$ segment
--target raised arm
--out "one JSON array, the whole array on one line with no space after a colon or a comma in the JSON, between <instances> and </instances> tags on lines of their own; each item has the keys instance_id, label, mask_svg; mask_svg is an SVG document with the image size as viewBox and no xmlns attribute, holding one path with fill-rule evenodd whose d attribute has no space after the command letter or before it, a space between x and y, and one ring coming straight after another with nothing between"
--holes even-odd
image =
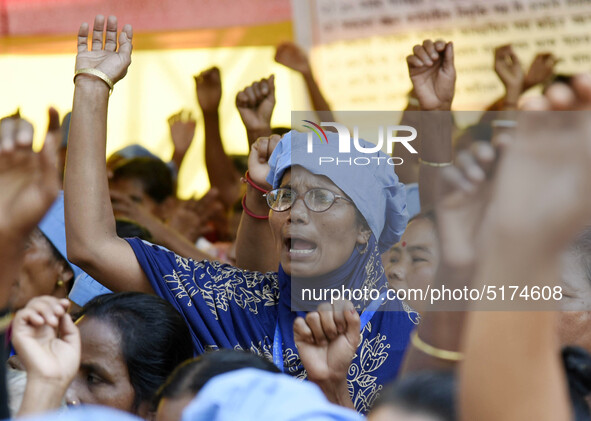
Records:
<instances>
[{"instance_id":1,"label":"raised arm","mask_svg":"<svg viewBox=\"0 0 591 421\"><path fill-rule=\"evenodd\" d=\"M483 215L489 200L495 157L495 151L489 142L475 142L470 149L461 151L455 165L446 167L441 172L441 188L435 204L436 224L440 261L432 286L432 290L453 289L461 289L472 284L478 249L478 236L480 231ZM413 339L413 345L405 355L404 373L423 370L455 370L462 359L461 350L461 340L468 303L456 303L446 301L429 306L422 316ZM450 351L446 353L434 353L419 344L426 344L439 350Z\"/></svg>"},{"instance_id":2,"label":"raised arm","mask_svg":"<svg viewBox=\"0 0 591 421\"><path fill-rule=\"evenodd\" d=\"M251 84L237 94L236 99L236 105L247 132L249 147L251 147L258 138L272 135L271 124L271 119L275 104L275 95L274 74L270 77Z\"/></svg>"},{"instance_id":3,"label":"raised arm","mask_svg":"<svg viewBox=\"0 0 591 421\"><path fill-rule=\"evenodd\" d=\"M106 133L109 86L102 78L106 77L115 84L124 77L131 60L132 40L132 29L130 25L124 26L118 38L119 44L117 49L117 19L113 16L108 18L104 46L103 41L105 18L99 15L95 18L91 47L88 43L89 27L86 22L81 25L78 35L78 52L76 60L76 71L81 72L76 78L68 147L65 181L65 208L68 255L69 259L111 290L118 291L129 290L153 292L141 268L130 245L124 240L117 237L114 217L109 195L106 167ZM99 70L99 76L86 73Z\"/></svg>"},{"instance_id":4,"label":"raised arm","mask_svg":"<svg viewBox=\"0 0 591 421\"><path fill-rule=\"evenodd\" d=\"M420 161L419 176L419 189L421 200L421 209L427 209L432 207L437 193L435 189L442 169L452 161L452 142L453 122L451 112L451 106L455 91L456 72L454 62L453 46L451 42L425 40L422 45L416 45L413 50L413 54L407 57L409 73L417 100L422 111L418 119L421 135L421 142L419 148Z\"/></svg>"},{"instance_id":5,"label":"raised arm","mask_svg":"<svg viewBox=\"0 0 591 421\"><path fill-rule=\"evenodd\" d=\"M182 110L168 118L168 123L172 142L174 149L171 161L176 166L176 170L179 171L185 156L193 141L196 127L196 122L191 113Z\"/></svg>"},{"instance_id":6,"label":"raised arm","mask_svg":"<svg viewBox=\"0 0 591 421\"><path fill-rule=\"evenodd\" d=\"M243 269L265 272L276 270L279 262L279 250L276 246L268 221L269 208L263 193L249 183L247 187L247 191L242 203L244 208L241 218L236 240L236 265ZM271 186L267 183L266 178L270 170L268 161L280 138L277 134L269 137L261 137L252 145L248 160L249 176L253 184L264 190L270 190Z\"/></svg>"},{"instance_id":7,"label":"raised arm","mask_svg":"<svg viewBox=\"0 0 591 421\"><path fill-rule=\"evenodd\" d=\"M203 114L205 135L205 160L210 183L214 187L220 192L219 196L226 209L230 209L240 197L240 176L234 164L225 152L220 131L219 108L222 92L220 73L218 67L212 67L195 76L195 82L198 102Z\"/></svg>"},{"instance_id":8,"label":"raised arm","mask_svg":"<svg viewBox=\"0 0 591 421\"><path fill-rule=\"evenodd\" d=\"M513 50L511 44L496 47L494 58L494 68L495 72L503 84L505 90L505 94L486 109L489 111L504 111L517 109L517 104L519 99L524 91L525 81L525 75L520 60Z\"/></svg>"},{"instance_id":9,"label":"raised arm","mask_svg":"<svg viewBox=\"0 0 591 421\"><path fill-rule=\"evenodd\" d=\"M515 141L504 148L487 216L487 226L483 236L482 258L476 270L475 289L486 283L520 282L522 286L543 288L559 278L559 258L569 243L591 218L591 205L588 196L579 193L590 189L591 173L588 163L591 158L589 135L591 129L587 113L537 113L519 117ZM477 311L470 314L466 329L466 360L462 368L461 406L463 419L485 421L534 419L540 421L572 420L572 416L564 370L560 355L560 344L556 330L557 312L540 311L539 302L521 300L519 309L532 311ZM550 95L531 104L533 109L577 109L576 101L586 102L584 109L589 109L591 94L591 77L584 75L573 80L574 91L566 104L563 91L554 98ZM547 191L554 192L550 198Z\"/></svg>"},{"instance_id":10,"label":"raised arm","mask_svg":"<svg viewBox=\"0 0 591 421\"><path fill-rule=\"evenodd\" d=\"M56 146L59 142L59 131L49 130L42 150L39 154L32 151L33 133L33 126L17 115L0 119L0 184L2 191L0 195L0 310L5 311L9 305L9 300L13 295L14 275L19 271L24 257L25 247L32 232L57 197L59 181L56 166Z\"/></svg>"},{"instance_id":11,"label":"raised arm","mask_svg":"<svg viewBox=\"0 0 591 421\"><path fill-rule=\"evenodd\" d=\"M296 44L292 42L284 42L277 47L275 61L300 73L304 79L314 110L320 114L322 120L327 121L335 121L330 106L325 98L316 81L310 65L308 57L305 51Z\"/></svg>"}]
</instances>

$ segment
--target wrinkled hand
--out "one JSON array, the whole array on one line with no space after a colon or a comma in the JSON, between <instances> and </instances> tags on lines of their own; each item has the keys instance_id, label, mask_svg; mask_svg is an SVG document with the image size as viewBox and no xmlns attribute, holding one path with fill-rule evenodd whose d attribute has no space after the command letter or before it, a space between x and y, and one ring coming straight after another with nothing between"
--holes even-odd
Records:
<instances>
[{"instance_id":1,"label":"wrinkled hand","mask_svg":"<svg viewBox=\"0 0 591 421\"><path fill-rule=\"evenodd\" d=\"M26 369L29 379L41 379L66 388L79 370L81 347L79 330L75 325L67 311L70 302L66 299L59 299L49 296L41 296L31 300L24 309L17 312L12 325L12 339L14 347Z\"/></svg>"},{"instance_id":2,"label":"wrinkled hand","mask_svg":"<svg viewBox=\"0 0 591 421\"><path fill-rule=\"evenodd\" d=\"M248 169L250 178L259 186L269 190L272 188L267 181L266 178L270 170L270 166L268 161L273 151L282 137L278 135L273 135L269 137L261 137L252 145L248 160Z\"/></svg>"},{"instance_id":3,"label":"wrinkled hand","mask_svg":"<svg viewBox=\"0 0 591 421\"><path fill-rule=\"evenodd\" d=\"M49 110L50 124L43 148L40 153L35 153L32 149L33 135L33 126L18 115L4 118L0 122L0 184L2 191L0 198L0 235L19 241L23 238L27 238L30 232L42 218L57 196L59 185L56 150L60 140L59 125L59 116L53 108Z\"/></svg>"},{"instance_id":4,"label":"wrinkled hand","mask_svg":"<svg viewBox=\"0 0 591 421\"><path fill-rule=\"evenodd\" d=\"M175 153L185 154L189 148L193 140L195 134L196 124L197 124L190 111L184 111L182 110L177 113L169 117L168 122L172 141L175 149Z\"/></svg>"},{"instance_id":5,"label":"wrinkled hand","mask_svg":"<svg viewBox=\"0 0 591 421\"><path fill-rule=\"evenodd\" d=\"M519 97L523 91L524 77L524 72L521 64L511 45L500 46L495 49L494 67L495 71L501 80L506 90L506 97L514 104L516 104Z\"/></svg>"},{"instance_id":6,"label":"wrinkled hand","mask_svg":"<svg viewBox=\"0 0 591 421\"><path fill-rule=\"evenodd\" d=\"M302 74L306 74L310 73L310 64L306 52L293 42L285 42L277 46L275 57L275 61Z\"/></svg>"},{"instance_id":7,"label":"wrinkled hand","mask_svg":"<svg viewBox=\"0 0 591 421\"><path fill-rule=\"evenodd\" d=\"M219 68L213 67L202 72L194 77L196 88L198 102L203 112L217 111L220 104L222 93L222 88Z\"/></svg>"},{"instance_id":8,"label":"wrinkled hand","mask_svg":"<svg viewBox=\"0 0 591 421\"><path fill-rule=\"evenodd\" d=\"M554 74L554 68L558 61L551 53L541 53L536 55L524 79L524 90L529 89L539 84L542 84L548 81Z\"/></svg>"},{"instance_id":9,"label":"wrinkled hand","mask_svg":"<svg viewBox=\"0 0 591 421\"><path fill-rule=\"evenodd\" d=\"M275 103L275 97L274 74L269 77L254 83L238 93L236 97L236 104L242 120L247 130L248 131L271 130L271 119Z\"/></svg>"},{"instance_id":10,"label":"wrinkled hand","mask_svg":"<svg viewBox=\"0 0 591 421\"><path fill-rule=\"evenodd\" d=\"M106 38L103 46L103 34L105 27L105 18L101 15L97 15L94 21L93 32L91 40L92 44L89 50L88 44L89 26L86 22L81 25L78 34L78 51L75 68L77 70L85 68L92 68L97 69L103 72L115 83L124 77L131 62L132 42L133 31L131 25L125 25L119 35L119 48L117 48L117 18L114 16L109 16L106 26ZM82 77L93 77L95 76L79 75L76 80Z\"/></svg>"},{"instance_id":11,"label":"wrinkled hand","mask_svg":"<svg viewBox=\"0 0 591 421\"><path fill-rule=\"evenodd\" d=\"M430 40L425 40L422 45L416 45L413 49L413 55L407 56L407 62L410 76L415 94L422 110L450 110L454 95L455 89L456 73L454 63L453 44L439 40L434 43Z\"/></svg>"},{"instance_id":12,"label":"wrinkled hand","mask_svg":"<svg viewBox=\"0 0 591 421\"><path fill-rule=\"evenodd\" d=\"M360 342L360 318L353 305L350 301L342 301L332 305L327 303L322 304L318 307L318 311L307 313L306 318L298 317L294 323L294 338L300 357L308 375L308 379L320 385L339 383L346 383L347 375L352 360L355 356Z\"/></svg>"}]
</instances>

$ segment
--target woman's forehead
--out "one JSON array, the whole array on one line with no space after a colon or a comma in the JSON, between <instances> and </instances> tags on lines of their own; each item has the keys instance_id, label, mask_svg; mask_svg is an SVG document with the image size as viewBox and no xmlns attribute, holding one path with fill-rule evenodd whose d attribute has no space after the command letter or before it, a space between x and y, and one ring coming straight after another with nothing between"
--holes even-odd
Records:
<instances>
[{"instance_id":1,"label":"woman's forehead","mask_svg":"<svg viewBox=\"0 0 591 421\"><path fill-rule=\"evenodd\" d=\"M317 175L300 166L295 165L286 170L282 178L281 185L282 187L289 186L296 190L303 189L308 190L314 188L326 188L344 195L344 192L334 183L327 177L323 175Z\"/></svg>"}]
</instances>

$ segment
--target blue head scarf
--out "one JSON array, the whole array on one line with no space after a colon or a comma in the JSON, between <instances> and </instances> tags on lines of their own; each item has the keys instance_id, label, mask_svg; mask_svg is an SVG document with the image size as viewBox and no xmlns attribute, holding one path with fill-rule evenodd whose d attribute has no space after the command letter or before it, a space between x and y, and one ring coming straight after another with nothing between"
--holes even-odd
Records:
<instances>
[{"instance_id":1,"label":"blue head scarf","mask_svg":"<svg viewBox=\"0 0 591 421\"><path fill-rule=\"evenodd\" d=\"M328 177L333 183L349 196L370 227L372 233L365 251L355 249L346 263L331 273L314 278L299 279L291 278L280 270L282 294L290 297L291 307L298 310L314 310L318 303L304 303L302 290L312 288L323 289L340 287L351 289L366 287L381 290L387 288L387 282L381 262L380 254L388 249L399 240L406 226L408 219L404 184L398 182L393 165L388 164L389 156L380 151L369 154L359 152L356 148L352 148L350 153L339 153L339 137L337 133L327 132L327 142L314 145L312 153L309 152L308 134L292 131L284 136L274 150L269 160L270 171L266 179L274 188L278 187L286 170L295 165L302 167L314 174ZM352 300L359 310L368 306L368 299ZM358 144L366 148L375 146L361 139Z\"/></svg>"},{"instance_id":2,"label":"blue head scarf","mask_svg":"<svg viewBox=\"0 0 591 421\"><path fill-rule=\"evenodd\" d=\"M56 199L39 224L38 227L45 236L59 252L69 265L72 270L74 275L73 282L80 277L88 276L84 271L75 265L68 261L67 254L64 206L64 200L63 191L60 191Z\"/></svg>"},{"instance_id":3,"label":"blue head scarf","mask_svg":"<svg viewBox=\"0 0 591 421\"><path fill-rule=\"evenodd\" d=\"M282 138L269 159L270 171L266 180L275 188L279 187L284 173L290 167L298 165L314 174L326 176L351 199L368 224L372 232L365 250L354 248L350 257L342 266L329 273L311 278L298 278L287 275L280 266L278 273L280 292L276 337L281 337L284 354L297 349L293 339L293 323L297 315L303 316L302 311L316 310L319 304L330 299L304 299L303 289L312 289L318 292L324 290L338 290L361 291L365 288L373 290L382 297L388 286L380 255L400 239L408 220L404 185L398 182L393 166L388 163L389 156L381 152L366 154L353 150L346 154L339 152L338 137L337 133L327 133L327 143L316 142L312 153L308 153L308 134L291 131ZM375 334L390 338L393 344L406 342L404 329L397 330L396 323L383 315L372 317ZM374 306L374 297L341 297L352 301L360 314ZM398 311L403 308L400 302L386 301L378 309ZM284 368L291 373L296 373L302 368L296 360L290 362L288 357ZM392 375L386 366L372 372L379 380ZM366 149L375 145L360 139L359 144ZM368 165L352 165L347 162L368 163ZM353 363L360 363L359 354ZM362 332L365 323L362 314ZM384 324L381 320L391 321ZM320 162L320 157L326 158Z\"/></svg>"},{"instance_id":4,"label":"blue head scarf","mask_svg":"<svg viewBox=\"0 0 591 421\"><path fill-rule=\"evenodd\" d=\"M404 185L399 182L394 170L394 166L388 163L389 156L381 151L370 153L362 153L351 147L351 153L339 153L339 137L337 133L326 132L327 140L324 144L316 141L312 153L308 153L308 134L292 130L283 137L274 150L269 160L271 169L266 180L275 188L279 187L284 173L290 166L299 165L314 174L328 177L331 181L351 198L357 208L367 221L378 243L379 249L383 253L399 240L408 222L408 214L406 208L406 195ZM358 144L365 148L375 147L370 142L360 139ZM320 157L325 158L321 163Z\"/></svg>"},{"instance_id":5,"label":"blue head scarf","mask_svg":"<svg viewBox=\"0 0 591 421\"><path fill-rule=\"evenodd\" d=\"M311 382L302 382L285 375L247 368L220 375L209 381L183 412L182 421L232 421L236 420L277 421L299 420L310 421L360 421L364 419L354 411L330 403L319 388Z\"/></svg>"}]
</instances>

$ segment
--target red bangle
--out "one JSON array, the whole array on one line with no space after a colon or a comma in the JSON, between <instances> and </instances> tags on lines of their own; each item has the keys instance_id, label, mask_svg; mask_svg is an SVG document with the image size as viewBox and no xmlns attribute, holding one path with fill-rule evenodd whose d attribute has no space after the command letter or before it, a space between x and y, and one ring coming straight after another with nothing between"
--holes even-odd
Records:
<instances>
[{"instance_id":1,"label":"red bangle","mask_svg":"<svg viewBox=\"0 0 591 421\"><path fill-rule=\"evenodd\" d=\"M259 191L263 193L267 193L268 191L258 185L250 178L249 171L247 170L243 179L246 182L254 188Z\"/></svg>"},{"instance_id":2,"label":"red bangle","mask_svg":"<svg viewBox=\"0 0 591 421\"><path fill-rule=\"evenodd\" d=\"M257 215L255 214L246 207L246 194L245 194L242 199L242 207L245 213L249 216L253 218L262 220L266 220L269 218L268 215Z\"/></svg>"}]
</instances>

